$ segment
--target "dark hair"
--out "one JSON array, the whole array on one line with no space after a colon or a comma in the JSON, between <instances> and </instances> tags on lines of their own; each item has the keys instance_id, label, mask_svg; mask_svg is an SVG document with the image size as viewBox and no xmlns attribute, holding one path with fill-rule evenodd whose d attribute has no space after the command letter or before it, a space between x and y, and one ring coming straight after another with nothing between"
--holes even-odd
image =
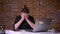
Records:
<instances>
[{"instance_id":1,"label":"dark hair","mask_svg":"<svg viewBox=\"0 0 60 34\"><path fill-rule=\"evenodd\" d=\"M25 13L29 13L29 10L26 6L25 4L24 7L21 11L21 12Z\"/></svg>"}]
</instances>

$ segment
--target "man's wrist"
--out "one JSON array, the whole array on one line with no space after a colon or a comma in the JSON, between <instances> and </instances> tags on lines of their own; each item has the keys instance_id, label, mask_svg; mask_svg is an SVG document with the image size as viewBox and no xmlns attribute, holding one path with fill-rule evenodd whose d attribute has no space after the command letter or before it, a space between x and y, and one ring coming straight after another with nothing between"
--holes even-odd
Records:
<instances>
[{"instance_id":1,"label":"man's wrist","mask_svg":"<svg viewBox=\"0 0 60 34\"><path fill-rule=\"evenodd\" d=\"M24 20L24 18L21 18L21 20Z\"/></svg>"},{"instance_id":2,"label":"man's wrist","mask_svg":"<svg viewBox=\"0 0 60 34\"><path fill-rule=\"evenodd\" d=\"M24 18L27 20L28 20L28 18Z\"/></svg>"}]
</instances>

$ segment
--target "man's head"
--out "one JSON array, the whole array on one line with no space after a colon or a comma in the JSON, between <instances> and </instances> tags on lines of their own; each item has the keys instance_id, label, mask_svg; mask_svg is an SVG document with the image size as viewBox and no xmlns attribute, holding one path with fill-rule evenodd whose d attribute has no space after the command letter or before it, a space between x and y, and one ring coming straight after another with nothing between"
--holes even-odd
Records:
<instances>
[{"instance_id":1,"label":"man's head","mask_svg":"<svg viewBox=\"0 0 60 34\"><path fill-rule=\"evenodd\" d=\"M21 11L21 15L28 16L29 14L29 10L26 6L25 4L24 7Z\"/></svg>"}]
</instances>

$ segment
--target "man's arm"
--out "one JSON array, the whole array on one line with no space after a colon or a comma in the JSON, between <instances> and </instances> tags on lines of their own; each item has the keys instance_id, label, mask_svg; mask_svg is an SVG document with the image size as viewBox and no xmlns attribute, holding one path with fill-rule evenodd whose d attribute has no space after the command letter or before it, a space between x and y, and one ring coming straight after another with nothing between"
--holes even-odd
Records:
<instances>
[{"instance_id":1,"label":"man's arm","mask_svg":"<svg viewBox=\"0 0 60 34\"><path fill-rule=\"evenodd\" d=\"M14 26L16 31L16 28L17 30L19 26L20 26L24 19L20 19Z\"/></svg>"},{"instance_id":2,"label":"man's arm","mask_svg":"<svg viewBox=\"0 0 60 34\"><path fill-rule=\"evenodd\" d=\"M35 23L34 25L35 22L33 17L29 18L31 19L25 18L25 19L29 25L33 28L34 28Z\"/></svg>"},{"instance_id":3,"label":"man's arm","mask_svg":"<svg viewBox=\"0 0 60 34\"><path fill-rule=\"evenodd\" d=\"M28 19L26 19L27 23L33 28L34 28L34 23L33 23Z\"/></svg>"}]
</instances>

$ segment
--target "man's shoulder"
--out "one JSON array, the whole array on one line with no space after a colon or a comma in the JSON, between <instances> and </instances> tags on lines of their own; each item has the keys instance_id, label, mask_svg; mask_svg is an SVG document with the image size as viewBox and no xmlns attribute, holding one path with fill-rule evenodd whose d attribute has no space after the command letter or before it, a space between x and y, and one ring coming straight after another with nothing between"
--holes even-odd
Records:
<instances>
[{"instance_id":1,"label":"man's shoulder","mask_svg":"<svg viewBox=\"0 0 60 34\"><path fill-rule=\"evenodd\" d=\"M29 15L30 18L32 18L34 17Z\"/></svg>"},{"instance_id":2,"label":"man's shoulder","mask_svg":"<svg viewBox=\"0 0 60 34\"><path fill-rule=\"evenodd\" d=\"M34 17L30 15L29 15L29 17Z\"/></svg>"},{"instance_id":3,"label":"man's shoulder","mask_svg":"<svg viewBox=\"0 0 60 34\"><path fill-rule=\"evenodd\" d=\"M19 16L16 16L16 18L21 18L20 14Z\"/></svg>"}]
</instances>

